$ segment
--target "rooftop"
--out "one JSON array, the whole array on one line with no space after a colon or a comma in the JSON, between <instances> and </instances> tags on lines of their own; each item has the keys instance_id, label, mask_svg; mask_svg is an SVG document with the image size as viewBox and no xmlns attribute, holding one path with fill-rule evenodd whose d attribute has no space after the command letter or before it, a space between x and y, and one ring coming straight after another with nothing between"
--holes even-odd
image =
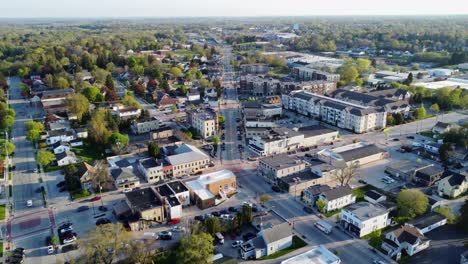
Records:
<instances>
[{"instance_id":1,"label":"rooftop","mask_svg":"<svg viewBox=\"0 0 468 264\"><path fill-rule=\"evenodd\" d=\"M327 200L331 201L339 198L347 196L352 194L352 189L347 185L343 186L340 186L332 189L326 190L322 193L323 196L327 198Z\"/></svg>"},{"instance_id":2,"label":"rooftop","mask_svg":"<svg viewBox=\"0 0 468 264\"><path fill-rule=\"evenodd\" d=\"M432 212L427 214L426 214L419 217L415 219L408 222L406 223L419 229L421 229L420 230L439 222L445 220L443 219L447 219L442 215L437 213Z\"/></svg>"},{"instance_id":3,"label":"rooftop","mask_svg":"<svg viewBox=\"0 0 468 264\"><path fill-rule=\"evenodd\" d=\"M292 236L292 229L289 223L281 223L283 224L276 225L271 228L260 231L259 234L261 233L267 246L270 244L288 237L288 236Z\"/></svg>"},{"instance_id":4,"label":"rooftop","mask_svg":"<svg viewBox=\"0 0 468 264\"><path fill-rule=\"evenodd\" d=\"M372 204L368 202L361 202L350 205L342 210L345 210L351 212L359 219L363 221L379 216L386 214L388 214L388 212L384 207L377 204Z\"/></svg>"},{"instance_id":5,"label":"rooftop","mask_svg":"<svg viewBox=\"0 0 468 264\"><path fill-rule=\"evenodd\" d=\"M267 164L267 165L276 169L282 169L299 165L300 164L304 163L302 160L298 159L294 159L288 155L282 154L280 155L279 155L267 157L260 159L260 162Z\"/></svg>"},{"instance_id":6,"label":"rooftop","mask_svg":"<svg viewBox=\"0 0 468 264\"><path fill-rule=\"evenodd\" d=\"M139 211L144 211L153 208L157 207L162 206L162 203L157 196L154 190L150 187L147 188L134 190L125 194L126 197L130 204L130 207Z\"/></svg>"},{"instance_id":7,"label":"rooftop","mask_svg":"<svg viewBox=\"0 0 468 264\"><path fill-rule=\"evenodd\" d=\"M175 193L179 193L188 191L188 188L180 181L175 181L167 183Z\"/></svg>"},{"instance_id":8,"label":"rooftop","mask_svg":"<svg viewBox=\"0 0 468 264\"><path fill-rule=\"evenodd\" d=\"M328 128L323 126L317 125L311 125L313 126L302 127L298 129L298 132L303 133L305 137L317 136L320 135L337 132L336 130Z\"/></svg>"},{"instance_id":9,"label":"rooftop","mask_svg":"<svg viewBox=\"0 0 468 264\"><path fill-rule=\"evenodd\" d=\"M145 168L148 169L148 168L152 168L156 167L161 166L161 162L160 162L153 158L146 158L148 159L143 159L138 162Z\"/></svg>"},{"instance_id":10,"label":"rooftop","mask_svg":"<svg viewBox=\"0 0 468 264\"><path fill-rule=\"evenodd\" d=\"M321 245L319 246L314 246L311 250L282 261L281 264L323 264L338 263L341 261L339 257L334 254L326 248Z\"/></svg>"},{"instance_id":11,"label":"rooftop","mask_svg":"<svg viewBox=\"0 0 468 264\"><path fill-rule=\"evenodd\" d=\"M304 170L297 173L282 177L278 178L278 180L279 180L290 185L292 184L299 183L316 179L320 178L320 176L316 174L309 170Z\"/></svg>"}]
</instances>

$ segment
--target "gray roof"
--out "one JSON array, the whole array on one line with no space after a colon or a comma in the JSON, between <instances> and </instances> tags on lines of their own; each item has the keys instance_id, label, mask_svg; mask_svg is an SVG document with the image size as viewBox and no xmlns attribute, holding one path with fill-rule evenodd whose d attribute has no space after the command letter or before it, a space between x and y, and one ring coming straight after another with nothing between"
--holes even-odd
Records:
<instances>
[{"instance_id":1,"label":"gray roof","mask_svg":"<svg viewBox=\"0 0 468 264\"><path fill-rule=\"evenodd\" d=\"M319 125L314 125L310 126L304 127L299 128L299 132L304 134L305 138L306 137L316 136L321 135L336 132L336 130L332 129Z\"/></svg>"},{"instance_id":2,"label":"gray roof","mask_svg":"<svg viewBox=\"0 0 468 264\"><path fill-rule=\"evenodd\" d=\"M162 202L151 187L146 188L134 190L125 194L126 197L129 202L132 209L135 209L139 211L144 211L153 208L157 207L162 206Z\"/></svg>"},{"instance_id":3,"label":"gray roof","mask_svg":"<svg viewBox=\"0 0 468 264\"><path fill-rule=\"evenodd\" d=\"M289 236L292 236L292 230L290 225L289 227L289 223L281 223L283 224L276 225L271 228L267 229L261 231L264 241L267 246L270 244L285 238Z\"/></svg>"},{"instance_id":4,"label":"gray roof","mask_svg":"<svg viewBox=\"0 0 468 264\"><path fill-rule=\"evenodd\" d=\"M408 222L407 223L418 228L420 230L439 222L444 221L442 220L446 219L443 215L436 213L433 212L426 214L419 217L415 219Z\"/></svg>"},{"instance_id":5,"label":"gray roof","mask_svg":"<svg viewBox=\"0 0 468 264\"><path fill-rule=\"evenodd\" d=\"M119 181L127 179L132 179L136 178L136 176L131 168L115 168L117 169L112 169L110 173L114 180L119 180Z\"/></svg>"},{"instance_id":6,"label":"gray roof","mask_svg":"<svg viewBox=\"0 0 468 264\"><path fill-rule=\"evenodd\" d=\"M371 145L366 145L358 148L347 150L339 153L339 154L346 162L359 159L373 155L378 153L382 153L386 151L384 150L379 148L374 144L369 144Z\"/></svg>"},{"instance_id":7,"label":"gray roof","mask_svg":"<svg viewBox=\"0 0 468 264\"><path fill-rule=\"evenodd\" d=\"M293 185L297 182L300 183L318 179L322 177L318 175L309 170L305 170L286 176L284 176L277 179L289 185Z\"/></svg>"},{"instance_id":8,"label":"gray roof","mask_svg":"<svg viewBox=\"0 0 468 264\"><path fill-rule=\"evenodd\" d=\"M185 164L190 162L202 160L207 159L209 159L209 157L198 149L194 147L184 144L191 150L185 150L187 149L181 150L180 148L184 146L185 145L183 145L175 150L175 152L180 154L170 155L172 156L167 156L166 159L170 164L175 166L178 165Z\"/></svg>"},{"instance_id":9,"label":"gray roof","mask_svg":"<svg viewBox=\"0 0 468 264\"><path fill-rule=\"evenodd\" d=\"M388 214L388 211L383 206L376 204L372 204L368 202L360 202L351 205L343 209L352 212L356 217L362 221L363 221L379 216L386 214Z\"/></svg>"},{"instance_id":10,"label":"gray roof","mask_svg":"<svg viewBox=\"0 0 468 264\"><path fill-rule=\"evenodd\" d=\"M330 201L352 194L352 189L348 186L350 185L344 185L346 186L341 186L328 190L325 191L321 194L329 201Z\"/></svg>"},{"instance_id":11,"label":"gray roof","mask_svg":"<svg viewBox=\"0 0 468 264\"><path fill-rule=\"evenodd\" d=\"M310 99L315 98L311 95L303 92L301 92L293 94L293 97L296 97L300 99L309 101Z\"/></svg>"},{"instance_id":12,"label":"gray roof","mask_svg":"<svg viewBox=\"0 0 468 264\"><path fill-rule=\"evenodd\" d=\"M157 167L161 165L162 164L155 159L153 158L148 158L139 161L141 165L145 168L152 168Z\"/></svg>"},{"instance_id":13,"label":"gray roof","mask_svg":"<svg viewBox=\"0 0 468 264\"><path fill-rule=\"evenodd\" d=\"M367 191L364 195L373 199L373 200L377 200L384 196L384 195L381 194L374 190L371 190Z\"/></svg>"},{"instance_id":14,"label":"gray roof","mask_svg":"<svg viewBox=\"0 0 468 264\"><path fill-rule=\"evenodd\" d=\"M285 154L281 154L281 155L272 156L263 158L259 161L262 162L267 164L267 165L276 169L282 169L299 165L300 164L304 162L298 159L294 159Z\"/></svg>"}]
</instances>

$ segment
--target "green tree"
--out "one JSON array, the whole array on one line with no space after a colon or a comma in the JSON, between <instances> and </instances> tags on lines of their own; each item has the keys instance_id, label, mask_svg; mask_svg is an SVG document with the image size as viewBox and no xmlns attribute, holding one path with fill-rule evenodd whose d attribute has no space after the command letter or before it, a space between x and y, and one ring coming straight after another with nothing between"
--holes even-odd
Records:
<instances>
[{"instance_id":1,"label":"green tree","mask_svg":"<svg viewBox=\"0 0 468 264\"><path fill-rule=\"evenodd\" d=\"M176 78L178 78L182 76L182 72L180 68L176 67L172 67L170 70L170 74L171 74Z\"/></svg>"},{"instance_id":2,"label":"green tree","mask_svg":"<svg viewBox=\"0 0 468 264\"><path fill-rule=\"evenodd\" d=\"M176 105L172 105L171 108L171 110L173 114L177 113L177 109L178 110Z\"/></svg>"},{"instance_id":3,"label":"green tree","mask_svg":"<svg viewBox=\"0 0 468 264\"><path fill-rule=\"evenodd\" d=\"M419 108L415 109L414 113L414 117L417 119L422 119L426 118L426 114L427 115L425 107L422 104Z\"/></svg>"},{"instance_id":4,"label":"green tree","mask_svg":"<svg viewBox=\"0 0 468 264\"><path fill-rule=\"evenodd\" d=\"M94 86L89 86L85 88L84 88L82 92L83 95L91 102L98 102L98 99L102 99L103 98L98 95L101 95L100 90L98 87Z\"/></svg>"},{"instance_id":5,"label":"green tree","mask_svg":"<svg viewBox=\"0 0 468 264\"><path fill-rule=\"evenodd\" d=\"M70 88L70 85L67 79L62 77L58 77L55 81L55 87L58 89L63 89Z\"/></svg>"},{"instance_id":6,"label":"green tree","mask_svg":"<svg viewBox=\"0 0 468 264\"><path fill-rule=\"evenodd\" d=\"M85 258L87 263L98 263L111 264L120 256L129 254L130 247L129 246L132 240L131 234L124 228L122 224L118 223L119 224L108 224L97 226L96 229L91 232L87 235L87 239L79 240L79 244L84 251Z\"/></svg>"},{"instance_id":7,"label":"green tree","mask_svg":"<svg viewBox=\"0 0 468 264\"><path fill-rule=\"evenodd\" d=\"M107 74L106 77L105 82L105 86L110 89L115 90L115 83L113 79L112 78L111 74Z\"/></svg>"},{"instance_id":8,"label":"green tree","mask_svg":"<svg viewBox=\"0 0 468 264\"><path fill-rule=\"evenodd\" d=\"M212 235L221 231L221 224L218 218L216 217L208 217L204 222L205 228L207 232L208 233Z\"/></svg>"},{"instance_id":9,"label":"green tree","mask_svg":"<svg viewBox=\"0 0 468 264\"><path fill-rule=\"evenodd\" d=\"M91 117L89 131L89 136L92 141L102 146L103 145L107 143L109 138L111 134L107 127L107 123L108 123L106 118L107 114L107 110L102 108L100 108L93 112L93 113Z\"/></svg>"},{"instance_id":10,"label":"green tree","mask_svg":"<svg viewBox=\"0 0 468 264\"><path fill-rule=\"evenodd\" d=\"M135 66L131 68L131 72L135 75L138 76L142 76L144 72L144 67L140 65L135 65Z\"/></svg>"},{"instance_id":11,"label":"green tree","mask_svg":"<svg viewBox=\"0 0 468 264\"><path fill-rule=\"evenodd\" d=\"M149 142L147 146L149 155L154 158L159 159L161 157L160 148L158 144L154 142Z\"/></svg>"},{"instance_id":12,"label":"green tree","mask_svg":"<svg viewBox=\"0 0 468 264\"><path fill-rule=\"evenodd\" d=\"M55 155L51 152L47 150L39 150L37 153L37 158L36 156L37 163L41 164L41 165L45 166L49 164L55 159Z\"/></svg>"},{"instance_id":13,"label":"green tree","mask_svg":"<svg viewBox=\"0 0 468 264\"><path fill-rule=\"evenodd\" d=\"M4 141L3 142L0 146L0 153L5 156L6 154L10 155L14 152L16 148L14 144L13 143L8 141L9 142Z\"/></svg>"},{"instance_id":14,"label":"green tree","mask_svg":"<svg viewBox=\"0 0 468 264\"><path fill-rule=\"evenodd\" d=\"M180 95L185 96L187 94L188 90L186 86L184 85L183 85L179 87L178 90L180 94Z\"/></svg>"},{"instance_id":15,"label":"green tree","mask_svg":"<svg viewBox=\"0 0 468 264\"><path fill-rule=\"evenodd\" d=\"M341 78L341 80L345 81L346 83L350 83L354 82L359 75L359 73L357 69L353 66L349 66L344 69L343 70L340 74Z\"/></svg>"},{"instance_id":16,"label":"green tree","mask_svg":"<svg viewBox=\"0 0 468 264\"><path fill-rule=\"evenodd\" d=\"M442 162L444 165L448 165L449 160L452 152L452 143L448 142L444 142L440 147L438 153L439 151L439 157Z\"/></svg>"},{"instance_id":17,"label":"green tree","mask_svg":"<svg viewBox=\"0 0 468 264\"><path fill-rule=\"evenodd\" d=\"M242 210L243 220L244 224L250 224L253 220L252 207L249 205L248 204L244 204L242 208Z\"/></svg>"},{"instance_id":18,"label":"green tree","mask_svg":"<svg viewBox=\"0 0 468 264\"><path fill-rule=\"evenodd\" d=\"M187 237L183 237L180 242L178 249L176 253L177 258L177 263L182 264L205 264L212 263L213 252L214 250L213 242L213 238L210 234L202 233L200 234L194 234Z\"/></svg>"},{"instance_id":19,"label":"green tree","mask_svg":"<svg viewBox=\"0 0 468 264\"><path fill-rule=\"evenodd\" d=\"M223 115L219 115L218 118L218 123L219 125L223 125L225 122L225 117Z\"/></svg>"},{"instance_id":20,"label":"green tree","mask_svg":"<svg viewBox=\"0 0 468 264\"><path fill-rule=\"evenodd\" d=\"M357 58L359 59L356 59L357 70L358 70L360 74L366 73L369 72L369 68L371 65L371 61L367 59L361 58Z\"/></svg>"},{"instance_id":21,"label":"green tree","mask_svg":"<svg viewBox=\"0 0 468 264\"><path fill-rule=\"evenodd\" d=\"M431 105L430 108L431 111L436 113L437 114L440 110L440 108L438 104L436 103L435 103Z\"/></svg>"},{"instance_id":22,"label":"green tree","mask_svg":"<svg viewBox=\"0 0 468 264\"><path fill-rule=\"evenodd\" d=\"M266 194L261 194L263 195L260 195L259 199L261 203L263 203L267 202L271 200L271 197L270 196Z\"/></svg>"},{"instance_id":23,"label":"green tree","mask_svg":"<svg viewBox=\"0 0 468 264\"><path fill-rule=\"evenodd\" d=\"M318 209L321 213L325 213L325 209L327 205L327 204L324 200L320 199L318 199L316 203L316 205Z\"/></svg>"},{"instance_id":24,"label":"green tree","mask_svg":"<svg viewBox=\"0 0 468 264\"><path fill-rule=\"evenodd\" d=\"M218 136L213 136L212 140L212 144L215 145L219 145L220 144L220 140Z\"/></svg>"},{"instance_id":25,"label":"green tree","mask_svg":"<svg viewBox=\"0 0 468 264\"><path fill-rule=\"evenodd\" d=\"M79 122L82 118L85 113L89 111L89 105L90 105L88 100L84 95L79 93L75 93L67 97L66 102L67 107L69 111L77 116Z\"/></svg>"},{"instance_id":26,"label":"green tree","mask_svg":"<svg viewBox=\"0 0 468 264\"><path fill-rule=\"evenodd\" d=\"M424 193L419 190L415 189L405 189L400 191L397 198L397 203L399 211L399 215L405 217L413 218L426 212L428 204L428 198Z\"/></svg>"},{"instance_id":27,"label":"green tree","mask_svg":"<svg viewBox=\"0 0 468 264\"><path fill-rule=\"evenodd\" d=\"M112 145L116 145L127 146L129 142L129 138L128 135L125 135L118 132L113 132L110 137L109 140L109 141Z\"/></svg>"},{"instance_id":28,"label":"green tree","mask_svg":"<svg viewBox=\"0 0 468 264\"><path fill-rule=\"evenodd\" d=\"M407 78L403 83L406 85L410 85L413 81L413 74L410 72L407 77Z\"/></svg>"},{"instance_id":29,"label":"green tree","mask_svg":"<svg viewBox=\"0 0 468 264\"><path fill-rule=\"evenodd\" d=\"M40 138L41 133L45 130L44 124L40 122L30 121L26 123L26 129L27 131L26 136L27 140L28 140L32 142L37 142Z\"/></svg>"},{"instance_id":30,"label":"green tree","mask_svg":"<svg viewBox=\"0 0 468 264\"><path fill-rule=\"evenodd\" d=\"M448 223L451 224L453 224L455 221L455 216L452 212L451 208L446 206L442 207L435 208L433 211L435 211L434 212L442 215L446 218Z\"/></svg>"},{"instance_id":31,"label":"green tree","mask_svg":"<svg viewBox=\"0 0 468 264\"><path fill-rule=\"evenodd\" d=\"M0 127L3 129L5 129L9 128L13 126L15 120L13 116L8 115L4 115L6 116L3 116L3 118L0 123Z\"/></svg>"},{"instance_id":32,"label":"green tree","mask_svg":"<svg viewBox=\"0 0 468 264\"><path fill-rule=\"evenodd\" d=\"M168 81L164 79L161 84L161 88L167 93L171 92L170 91L170 87Z\"/></svg>"},{"instance_id":33,"label":"green tree","mask_svg":"<svg viewBox=\"0 0 468 264\"><path fill-rule=\"evenodd\" d=\"M140 102L136 101L134 97L130 95L126 95L122 98L121 103L125 106L130 107L134 107L141 108Z\"/></svg>"}]
</instances>

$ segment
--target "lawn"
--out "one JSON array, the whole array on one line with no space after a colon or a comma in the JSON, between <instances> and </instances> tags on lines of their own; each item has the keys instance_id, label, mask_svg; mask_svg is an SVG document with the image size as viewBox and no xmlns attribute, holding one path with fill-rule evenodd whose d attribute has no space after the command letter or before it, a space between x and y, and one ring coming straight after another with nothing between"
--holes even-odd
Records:
<instances>
[{"instance_id":1,"label":"lawn","mask_svg":"<svg viewBox=\"0 0 468 264\"><path fill-rule=\"evenodd\" d=\"M3 257L3 242L0 242L0 257Z\"/></svg>"},{"instance_id":2,"label":"lawn","mask_svg":"<svg viewBox=\"0 0 468 264\"><path fill-rule=\"evenodd\" d=\"M277 258L292 252L307 245L307 243L297 236L293 236L292 243L292 245L288 248L281 250L275 253L268 256L265 256L259 259L260 260L276 259Z\"/></svg>"},{"instance_id":3,"label":"lawn","mask_svg":"<svg viewBox=\"0 0 468 264\"><path fill-rule=\"evenodd\" d=\"M44 168L44 172L49 172L58 170L61 168L57 165L54 165L50 164L43 167ZM39 173L39 170L38 171Z\"/></svg>"},{"instance_id":4,"label":"lawn","mask_svg":"<svg viewBox=\"0 0 468 264\"><path fill-rule=\"evenodd\" d=\"M6 211L6 205L0 205L0 220L4 220L5 219Z\"/></svg>"},{"instance_id":5,"label":"lawn","mask_svg":"<svg viewBox=\"0 0 468 264\"><path fill-rule=\"evenodd\" d=\"M428 131L422 131L417 134L419 134L426 137L433 139L431 140L437 139L437 135L436 135L430 130L426 130ZM434 139L434 135L436 136Z\"/></svg>"},{"instance_id":6,"label":"lawn","mask_svg":"<svg viewBox=\"0 0 468 264\"><path fill-rule=\"evenodd\" d=\"M84 189L81 190L72 192L71 195L73 200L84 198L90 196L91 194L88 190Z\"/></svg>"},{"instance_id":7,"label":"lawn","mask_svg":"<svg viewBox=\"0 0 468 264\"><path fill-rule=\"evenodd\" d=\"M103 156L102 152L100 152L98 148L93 145L91 145L88 143L84 143L84 145L79 147L75 147L71 149L76 155L76 156L81 158L84 162L92 162L103 158Z\"/></svg>"}]
</instances>

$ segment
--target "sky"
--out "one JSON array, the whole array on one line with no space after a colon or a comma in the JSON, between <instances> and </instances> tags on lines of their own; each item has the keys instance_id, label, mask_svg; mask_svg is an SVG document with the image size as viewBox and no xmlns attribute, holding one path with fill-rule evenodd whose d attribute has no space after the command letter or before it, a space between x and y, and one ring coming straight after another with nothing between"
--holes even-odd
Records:
<instances>
[{"instance_id":1,"label":"sky","mask_svg":"<svg viewBox=\"0 0 468 264\"><path fill-rule=\"evenodd\" d=\"M428 0L76 0L72 1L62 0L0 0L0 18L46 18L51 17L68 18L101 18L106 17L110 18L127 17L203 17L207 16L224 17L230 17L247 16L251 17L266 16L306 16L329 15L439 15L468 14L468 0L446 0L442 1Z\"/></svg>"}]
</instances>

